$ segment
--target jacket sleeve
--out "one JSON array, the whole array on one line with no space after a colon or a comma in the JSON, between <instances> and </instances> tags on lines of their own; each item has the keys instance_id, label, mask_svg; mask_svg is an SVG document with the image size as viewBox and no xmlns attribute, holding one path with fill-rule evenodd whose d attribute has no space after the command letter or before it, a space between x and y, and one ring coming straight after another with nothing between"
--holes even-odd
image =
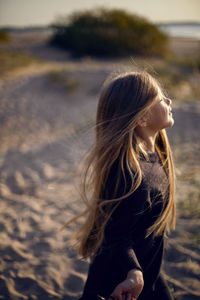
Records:
<instances>
[{"instance_id":1,"label":"jacket sleeve","mask_svg":"<svg viewBox=\"0 0 200 300\"><path fill-rule=\"evenodd\" d=\"M122 271L126 273L132 269L136 268L142 270L142 268L134 250L134 242L137 237L136 234L136 228L142 216L144 210L145 202L148 196L148 192L141 184L136 191L135 191L129 196L120 201L120 205L117 205L111 217L106 226L105 230L103 246L103 251L108 251L114 260L119 264ZM120 176L119 186L115 197L119 197L126 193L130 190L131 182L130 175L126 176L127 185L126 187L126 191L124 191L125 182L124 181L123 176L117 175L112 172L110 173L105 189L105 195L108 200L108 198L112 199L113 190L118 176Z\"/></svg>"}]
</instances>

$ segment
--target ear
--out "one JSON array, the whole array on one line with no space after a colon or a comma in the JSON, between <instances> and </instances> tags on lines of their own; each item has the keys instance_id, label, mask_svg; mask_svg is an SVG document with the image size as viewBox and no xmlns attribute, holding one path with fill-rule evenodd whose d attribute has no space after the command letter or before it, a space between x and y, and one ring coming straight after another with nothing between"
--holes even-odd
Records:
<instances>
[{"instance_id":1,"label":"ear","mask_svg":"<svg viewBox=\"0 0 200 300\"><path fill-rule=\"evenodd\" d=\"M147 125L147 119L143 117L141 118L140 118L136 121L137 125L137 126L142 127L146 127Z\"/></svg>"}]
</instances>

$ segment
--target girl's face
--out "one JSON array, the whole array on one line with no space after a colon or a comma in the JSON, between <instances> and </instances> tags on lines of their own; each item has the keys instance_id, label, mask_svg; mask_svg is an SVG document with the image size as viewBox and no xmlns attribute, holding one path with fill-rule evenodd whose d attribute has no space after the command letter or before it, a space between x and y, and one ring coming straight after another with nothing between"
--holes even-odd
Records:
<instances>
[{"instance_id":1,"label":"girl's face","mask_svg":"<svg viewBox=\"0 0 200 300\"><path fill-rule=\"evenodd\" d=\"M174 122L174 120L172 114L172 109L171 105L172 101L168 98L167 99L159 89L159 92L154 104L152 105L147 114L146 125L148 128L154 131L157 131L173 126Z\"/></svg>"}]
</instances>

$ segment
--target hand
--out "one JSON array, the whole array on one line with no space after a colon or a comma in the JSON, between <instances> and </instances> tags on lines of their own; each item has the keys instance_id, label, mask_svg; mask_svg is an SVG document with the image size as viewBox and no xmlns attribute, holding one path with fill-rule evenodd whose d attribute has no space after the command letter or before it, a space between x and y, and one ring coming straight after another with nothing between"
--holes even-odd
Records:
<instances>
[{"instance_id":1,"label":"hand","mask_svg":"<svg viewBox=\"0 0 200 300\"><path fill-rule=\"evenodd\" d=\"M144 286L143 275L141 271L137 269L134 269L128 272L126 280L125 280L116 286L114 290L110 296L114 297L115 299L122 300L136 300L139 296Z\"/></svg>"}]
</instances>

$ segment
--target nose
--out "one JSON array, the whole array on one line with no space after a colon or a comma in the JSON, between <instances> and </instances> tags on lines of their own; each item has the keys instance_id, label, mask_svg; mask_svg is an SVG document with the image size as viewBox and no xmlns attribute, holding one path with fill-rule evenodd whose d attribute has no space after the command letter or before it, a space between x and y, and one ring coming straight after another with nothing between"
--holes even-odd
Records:
<instances>
[{"instance_id":1,"label":"nose","mask_svg":"<svg viewBox=\"0 0 200 300\"><path fill-rule=\"evenodd\" d=\"M172 100L168 98L165 98L166 103L170 106L172 104Z\"/></svg>"}]
</instances>

